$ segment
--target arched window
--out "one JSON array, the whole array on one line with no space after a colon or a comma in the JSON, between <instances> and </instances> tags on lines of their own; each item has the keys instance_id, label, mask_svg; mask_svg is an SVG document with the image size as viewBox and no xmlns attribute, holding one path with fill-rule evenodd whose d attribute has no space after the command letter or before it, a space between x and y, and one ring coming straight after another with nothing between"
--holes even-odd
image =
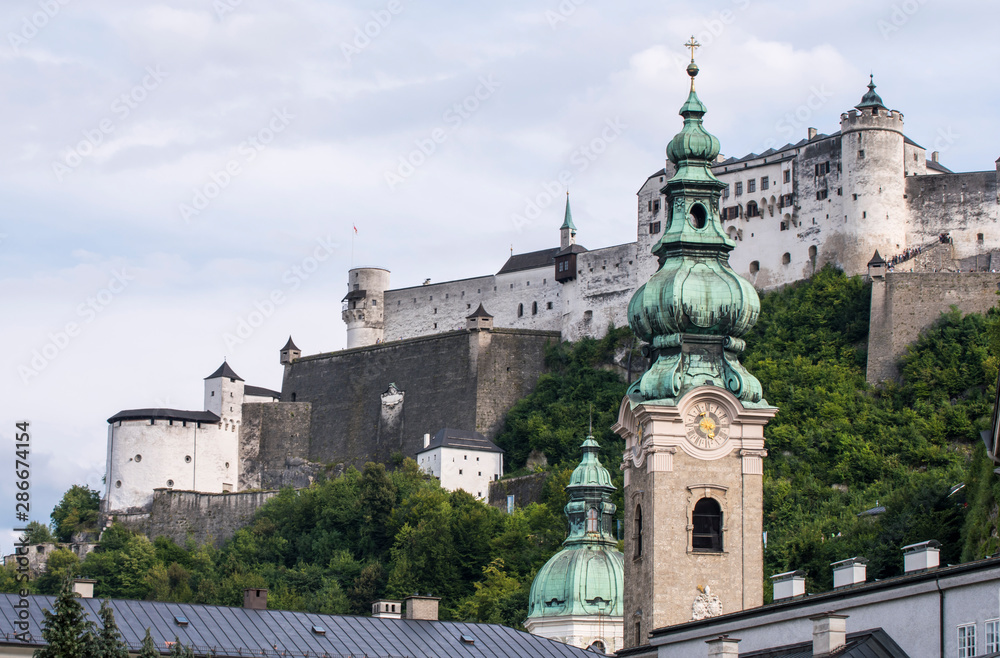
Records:
<instances>
[{"instance_id":1,"label":"arched window","mask_svg":"<svg viewBox=\"0 0 1000 658\"><path fill-rule=\"evenodd\" d=\"M703 498L696 503L692 515L692 547L693 551L712 552L719 552L723 551L722 534L722 512L718 502L711 498Z\"/></svg>"},{"instance_id":2,"label":"arched window","mask_svg":"<svg viewBox=\"0 0 1000 658\"><path fill-rule=\"evenodd\" d=\"M790 262L790 254L789 252L785 252L782 257L782 264L787 266Z\"/></svg>"},{"instance_id":3,"label":"arched window","mask_svg":"<svg viewBox=\"0 0 1000 658\"><path fill-rule=\"evenodd\" d=\"M522 317L524 312L524 308L523 304L519 304L518 306L517 313L517 317Z\"/></svg>"},{"instance_id":4,"label":"arched window","mask_svg":"<svg viewBox=\"0 0 1000 658\"><path fill-rule=\"evenodd\" d=\"M593 651L601 654L605 654L606 652L605 644L600 640L596 640L588 647L588 651Z\"/></svg>"},{"instance_id":5,"label":"arched window","mask_svg":"<svg viewBox=\"0 0 1000 658\"><path fill-rule=\"evenodd\" d=\"M635 509L633 534L634 552L634 557L638 558L642 555L643 531L642 526L643 522L641 505L637 505Z\"/></svg>"},{"instance_id":6,"label":"arched window","mask_svg":"<svg viewBox=\"0 0 1000 658\"><path fill-rule=\"evenodd\" d=\"M586 528L586 533L598 533L599 531L598 527L599 521L599 514L597 508L591 507L588 511L587 515Z\"/></svg>"},{"instance_id":7,"label":"arched window","mask_svg":"<svg viewBox=\"0 0 1000 658\"><path fill-rule=\"evenodd\" d=\"M759 217L760 215L758 204L754 201L747 202L746 211L746 218L755 217Z\"/></svg>"},{"instance_id":8,"label":"arched window","mask_svg":"<svg viewBox=\"0 0 1000 658\"><path fill-rule=\"evenodd\" d=\"M756 261L756 260L751 262L749 267L749 271L751 275L756 275L759 270L759 261Z\"/></svg>"},{"instance_id":9,"label":"arched window","mask_svg":"<svg viewBox=\"0 0 1000 658\"><path fill-rule=\"evenodd\" d=\"M808 255L810 259L811 260L815 261L817 254L817 248L814 244L808 248Z\"/></svg>"},{"instance_id":10,"label":"arched window","mask_svg":"<svg viewBox=\"0 0 1000 658\"><path fill-rule=\"evenodd\" d=\"M532 315L537 315L538 309L538 307L537 302L532 302L532 308L531 306L532 311Z\"/></svg>"}]
</instances>

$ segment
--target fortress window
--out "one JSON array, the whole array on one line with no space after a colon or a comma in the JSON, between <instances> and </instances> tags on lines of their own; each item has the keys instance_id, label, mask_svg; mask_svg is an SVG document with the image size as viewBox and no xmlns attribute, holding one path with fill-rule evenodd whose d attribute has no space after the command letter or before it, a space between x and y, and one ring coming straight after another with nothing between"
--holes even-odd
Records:
<instances>
[{"instance_id":1,"label":"fortress window","mask_svg":"<svg viewBox=\"0 0 1000 658\"><path fill-rule=\"evenodd\" d=\"M593 314L592 310L588 310L584 312L584 320L585 322L589 322L592 320Z\"/></svg>"},{"instance_id":2,"label":"fortress window","mask_svg":"<svg viewBox=\"0 0 1000 658\"><path fill-rule=\"evenodd\" d=\"M754 261L750 262L749 270L750 274L754 275L759 272L759 261Z\"/></svg>"},{"instance_id":3,"label":"fortress window","mask_svg":"<svg viewBox=\"0 0 1000 658\"><path fill-rule=\"evenodd\" d=\"M360 284L357 283L353 284L353 290L359 290L359 285Z\"/></svg>"},{"instance_id":4,"label":"fortress window","mask_svg":"<svg viewBox=\"0 0 1000 658\"><path fill-rule=\"evenodd\" d=\"M192 462L192 458L190 455L186 455L184 459L185 459L185 463L190 463Z\"/></svg>"},{"instance_id":5,"label":"fortress window","mask_svg":"<svg viewBox=\"0 0 1000 658\"><path fill-rule=\"evenodd\" d=\"M172 479L168 479L166 485L167 483L167 487L172 487L174 486L174 482Z\"/></svg>"},{"instance_id":6,"label":"fortress window","mask_svg":"<svg viewBox=\"0 0 1000 658\"><path fill-rule=\"evenodd\" d=\"M789 183L791 180L791 171L789 168L788 170L784 170L783 175L784 184L785 183Z\"/></svg>"},{"instance_id":7,"label":"fortress window","mask_svg":"<svg viewBox=\"0 0 1000 658\"><path fill-rule=\"evenodd\" d=\"M532 302L532 315L537 315L538 309L538 307L537 302Z\"/></svg>"},{"instance_id":8,"label":"fortress window","mask_svg":"<svg viewBox=\"0 0 1000 658\"><path fill-rule=\"evenodd\" d=\"M477 294L481 294L481 289L477 289Z\"/></svg>"},{"instance_id":9,"label":"fortress window","mask_svg":"<svg viewBox=\"0 0 1000 658\"><path fill-rule=\"evenodd\" d=\"M462 475L463 473L463 469L459 469L459 475Z\"/></svg>"},{"instance_id":10,"label":"fortress window","mask_svg":"<svg viewBox=\"0 0 1000 658\"><path fill-rule=\"evenodd\" d=\"M136 454L134 458L134 461L138 463L139 462L141 462L142 458L141 454Z\"/></svg>"},{"instance_id":11,"label":"fortress window","mask_svg":"<svg viewBox=\"0 0 1000 658\"><path fill-rule=\"evenodd\" d=\"M652 200L648 201L648 205L647 210L648 212L652 212Z\"/></svg>"},{"instance_id":12,"label":"fortress window","mask_svg":"<svg viewBox=\"0 0 1000 658\"><path fill-rule=\"evenodd\" d=\"M753 217L759 217L760 215L759 207L755 201L749 201L746 207L746 215L748 218Z\"/></svg>"},{"instance_id":13,"label":"fortress window","mask_svg":"<svg viewBox=\"0 0 1000 658\"><path fill-rule=\"evenodd\" d=\"M449 299L449 295L450 294L446 293L446 300Z\"/></svg>"},{"instance_id":14,"label":"fortress window","mask_svg":"<svg viewBox=\"0 0 1000 658\"><path fill-rule=\"evenodd\" d=\"M377 305L377 300L372 299L372 307L376 307Z\"/></svg>"},{"instance_id":15,"label":"fortress window","mask_svg":"<svg viewBox=\"0 0 1000 658\"><path fill-rule=\"evenodd\" d=\"M842 188L839 187L837 190L837 194L838 196L842 196Z\"/></svg>"},{"instance_id":16,"label":"fortress window","mask_svg":"<svg viewBox=\"0 0 1000 658\"><path fill-rule=\"evenodd\" d=\"M859 150L858 153L858 159L863 159L865 158L865 154L864 150Z\"/></svg>"},{"instance_id":17,"label":"fortress window","mask_svg":"<svg viewBox=\"0 0 1000 658\"><path fill-rule=\"evenodd\" d=\"M530 281L527 281L526 284L526 286L530 286Z\"/></svg>"},{"instance_id":18,"label":"fortress window","mask_svg":"<svg viewBox=\"0 0 1000 658\"><path fill-rule=\"evenodd\" d=\"M768 190L769 188L769 177L764 175L761 179L761 190Z\"/></svg>"},{"instance_id":19,"label":"fortress window","mask_svg":"<svg viewBox=\"0 0 1000 658\"><path fill-rule=\"evenodd\" d=\"M693 551L714 552L719 552L723 551L722 534L722 512L718 502L711 498L703 498L695 505L692 515L692 541L691 546Z\"/></svg>"},{"instance_id":20,"label":"fortress window","mask_svg":"<svg viewBox=\"0 0 1000 658\"><path fill-rule=\"evenodd\" d=\"M633 557L638 558L642 556L643 532L643 522L641 505L636 505L633 525L633 536L634 550ZM638 631L638 623L637 625L637 633Z\"/></svg>"},{"instance_id":21,"label":"fortress window","mask_svg":"<svg viewBox=\"0 0 1000 658\"><path fill-rule=\"evenodd\" d=\"M817 255L817 246L813 245L809 247L808 251L808 255L811 260L815 260L815 259Z\"/></svg>"},{"instance_id":22,"label":"fortress window","mask_svg":"<svg viewBox=\"0 0 1000 658\"><path fill-rule=\"evenodd\" d=\"M918 154L916 153L913 154L913 159L915 162L918 161Z\"/></svg>"},{"instance_id":23,"label":"fortress window","mask_svg":"<svg viewBox=\"0 0 1000 658\"><path fill-rule=\"evenodd\" d=\"M433 308L433 314L437 314L437 308Z\"/></svg>"},{"instance_id":24,"label":"fortress window","mask_svg":"<svg viewBox=\"0 0 1000 658\"><path fill-rule=\"evenodd\" d=\"M981 244L984 242L984 234L982 233L977 233L977 242Z\"/></svg>"},{"instance_id":25,"label":"fortress window","mask_svg":"<svg viewBox=\"0 0 1000 658\"><path fill-rule=\"evenodd\" d=\"M168 421L168 424L171 426L173 426L174 422L172 419Z\"/></svg>"},{"instance_id":26,"label":"fortress window","mask_svg":"<svg viewBox=\"0 0 1000 658\"><path fill-rule=\"evenodd\" d=\"M735 187L735 195L739 196L743 194L743 183L741 182L736 182Z\"/></svg>"},{"instance_id":27,"label":"fortress window","mask_svg":"<svg viewBox=\"0 0 1000 658\"><path fill-rule=\"evenodd\" d=\"M748 193L754 193L756 190L756 179L750 179L747 183L747 189Z\"/></svg>"},{"instance_id":28,"label":"fortress window","mask_svg":"<svg viewBox=\"0 0 1000 658\"><path fill-rule=\"evenodd\" d=\"M866 218L867 214L866 211L863 211L862 216L863 219Z\"/></svg>"},{"instance_id":29,"label":"fortress window","mask_svg":"<svg viewBox=\"0 0 1000 658\"><path fill-rule=\"evenodd\" d=\"M433 329L437 329L438 326L437 323L433 323Z\"/></svg>"},{"instance_id":30,"label":"fortress window","mask_svg":"<svg viewBox=\"0 0 1000 658\"><path fill-rule=\"evenodd\" d=\"M116 480L115 486L116 488L120 488L122 485L122 483L119 479L117 482Z\"/></svg>"},{"instance_id":31,"label":"fortress window","mask_svg":"<svg viewBox=\"0 0 1000 658\"><path fill-rule=\"evenodd\" d=\"M782 264L787 266L790 262L790 254L789 252L785 252L782 257Z\"/></svg>"},{"instance_id":32,"label":"fortress window","mask_svg":"<svg viewBox=\"0 0 1000 658\"><path fill-rule=\"evenodd\" d=\"M728 199L729 197L729 186L727 185L723 190L722 198L724 199Z\"/></svg>"},{"instance_id":33,"label":"fortress window","mask_svg":"<svg viewBox=\"0 0 1000 658\"><path fill-rule=\"evenodd\" d=\"M517 313L517 317L522 317L524 311L523 304L519 304L518 306Z\"/></svg>"},{"instance_id":34,"label":"fortress window","mask_svg":"<svg viewBox=\"0 0 1000 658\"><path fill-rule=\"evenodd\" d=\"M547 310L551 310L553 308L553 304L550 300L550 302L547 302L546 306Z\"/></svg>"},{"instance_id":35,"label":"fortress window","mask_svg":"<svg viewBox=\"0 0 1000 658\"><path fill-rule=\"evenodd\" d=\"M653 213L655 214L659 213L660 209L660 200L656 199L658 200L653 201Z\"/></svg>"},{"instance_id":36,"label":"fortress window","mask_svg":"<svg viewBox=\"0 0 1000 658\"><path fill-rule=\"evenodd\" d=\"M294 402L296 401L296 396L297 398L296 392L292 392L291 395L291 401Z\"/></svg>"},{"instance_id":37,"label":"fortress window","mask_svg":"<svg viewBox=\"0 0 1000 658\"><path fill-rule=\"evenodd\" d=\"M649 225L649 231L650 235L659 233L661 229L661 222L651 222Z\"/></svg>"},{"instance_id":38,"label":"fortress window","mask_svg":"<svg viewBox=\"0 0 1000 658\"><path fill-rule=\"evenodd\" d=\"M822 200L827 199L828 195L828 191L827 189L823 189L816 192L816 199L818 200Z\"/></svg>"},{"instance_id":39,"label":"fortress window","mask_svg":"<svg viewBox=\"0 0 1000 658\"><path fill-rule=\"evenodd\" d=\"M784 221L783 220L780 224L780 231L784 231L788 230L788 222Z\"/></svg>"},{"instance_id":40,"label":"fortress window","mask_svg":"<svg viewBox=\"0 0 1000 658\"><path fill-rule=\"evenodd\" d=\"M215 393L215 391L212 391L210 395L212 397L214 397Z\"/></svg>"}]
</instances>

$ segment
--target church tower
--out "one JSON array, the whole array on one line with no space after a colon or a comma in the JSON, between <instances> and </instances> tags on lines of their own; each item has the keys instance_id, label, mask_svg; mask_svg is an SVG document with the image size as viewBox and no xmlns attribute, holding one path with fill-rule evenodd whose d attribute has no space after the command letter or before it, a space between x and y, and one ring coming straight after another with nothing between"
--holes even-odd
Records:
<instances>
[{"instance_id":1,"label":"church tower","mask_svg":"<svg viewBox=\"0 0 1000 658\"><path fill-rule=\"evenodd\" d=\"M720 150L719 140L706 131L701 123L706 110L695 92L694 79L698 72L693 55L698 44L691 38L690 93L680 111L684 126L667 147L667 157L678 169L661 190L666 200L666 230L653 249L659 268L636 292L628 305L628 320L650 360L650 368L630 386L613 429L625 439L624 470L625 554L624 641L626 648L646 644L652 629L759 606L763 603L762 506L763 427L777 411L763 399L761 385L737 360L745 345L742 337L754 326L761 306L755 288L731 269L727 255L736 245L723 231L718 213L720 194L725 186L710 170Z\"/></svg>"},{"instance_id":2,"label":"church tower","mask_svg":"<svg viewBox=\"0 0 1000 658\"><path fill-rule=\"evenodd\" d=\"M573 222L569 200L569 193L567 192L566 204L565 208L564 221L560 228L560 249L565 249L575 244L576 240L577 229Z\"/></svg>"}]
</instances>

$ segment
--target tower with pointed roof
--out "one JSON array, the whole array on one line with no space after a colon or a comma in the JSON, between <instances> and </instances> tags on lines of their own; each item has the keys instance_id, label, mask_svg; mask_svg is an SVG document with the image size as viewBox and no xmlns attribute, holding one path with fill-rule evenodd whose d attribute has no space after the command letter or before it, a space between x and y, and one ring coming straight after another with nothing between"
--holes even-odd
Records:
<instances>
[{"instance_id":1,"label":"tower with pointed roof","mask_svg":"<svg viewBox=\"0 0 1000 658\"><path fill-rule=\"evenodd\" d=\"M702 124L706 109L693 88L698 69L693 57L693 38L689 96L680 111L684 128L670 141L666 154L677 170L662 189L666 201L664 234L653 247L658 269L635 293L627 307L630 326L643 343L651 366L628 390L614 428L624 439L625 563L624 634L626 647L645 644L651 629L686 622L708 610L732 612L763 604L762 503L763 427L776 412L763 397L761 385L739 362L745 335L755 324L761 306L755 288L731 269L727 256L736 244L723 231L718 210L723 184L710 168L721 146ZM713 598L711 606L697 605L710 591Z\"/></svg>"},{"instance_id":2,"label":"tower with pointed roof","mask_svg":"<svg viewBox=\"0 0 1000 658\"><path fill-rule=\"evenodd\" d=\"M599 461L599 444L591 434L582 444L583 458L574 471L566 488L569 499L564 511L569 521L570 532L561 549L539 571L532 584L529 596L529 614L524 626L531 633L583 648L594 648L603 653L612 653L622 648L623 619L624 557L618 550L613 528L616 506L610 501L615 489L608 471Z\"/></svg>"},{"instance_id":3,"label":"tower with pointed roof","mask_svg":"<svg viewBox=\"0 0 1000 658\"><path fill-rule=\"evenodd\" d=\"M576 243L576 236L577 230L572 218L568 190L566 196L566 202L564 216L564 221L560 228L560 249L565 249Z\"/></svg>"},{"instance_id":4,"label":"tower with pointed roof","mask_svg":"<svg viewBox=\"0 0 1000 658\"><path fill-rule=\"evenodd\" d=\"M884 254L901 254L907 247L907 227L910 212L906 203L906 168L902 113L886 108L871 75L867 91L854 109L841 115L841 151L842 179L837 186L851 193L843 197L844 239L842 266L846 272L864 272L872 253L878 250Z\"/></svg>"}]
</instances>

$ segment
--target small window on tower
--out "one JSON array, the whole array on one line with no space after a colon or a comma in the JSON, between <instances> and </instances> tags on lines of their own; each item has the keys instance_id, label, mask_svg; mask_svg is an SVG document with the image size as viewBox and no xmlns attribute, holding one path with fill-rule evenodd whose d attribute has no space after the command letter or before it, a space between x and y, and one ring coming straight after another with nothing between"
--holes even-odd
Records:
<instances>
[{"instance_id":1,"label":"small window on tower","mask_svg":"<svg viewBox=\"0 0 1000 658\"><path fill-rule=\"evenodd\" d=\"M718 502L711 498L703 498L696 503L692 515L692 550L706 552L719 552L723 551L722 534L722 512Z\"/></svg>"},{"instance_id":2,"label":"small window on tower","mask_svg":"<svg viewBox=\"0 0 1000 658\"><path fill-rule=\"evenodd\" d=\"M599 514L596 508L592 507L588 511L587 515L586 532L589 533L598 533Z\"/></svg>"},{"instance_id":3,"label":"small window on tower","mask_svg":"<svg viewBox=\"0 0 1000 658\"><path fill-rule=\"evenodd\" d=\"M634 550L633 557L638 558L642 556L643 530L643 522L641 505L636 505L633 523L633 538Z\"/></svg>"}]
</instances>

